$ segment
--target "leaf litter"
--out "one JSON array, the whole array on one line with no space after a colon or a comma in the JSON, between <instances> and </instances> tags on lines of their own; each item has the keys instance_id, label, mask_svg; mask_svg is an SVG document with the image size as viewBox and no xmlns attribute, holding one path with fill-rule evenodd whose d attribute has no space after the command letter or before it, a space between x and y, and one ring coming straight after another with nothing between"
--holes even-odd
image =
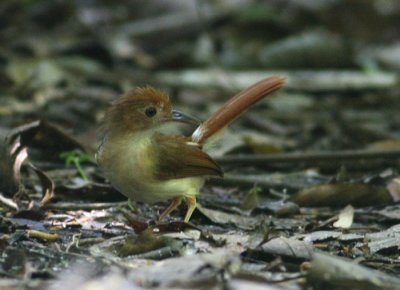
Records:
<instances>
[{"instance_id":1,"label":"leaf litter","mask_svg":"<svg viewBox=\"0 0 400 290\"><path fill-rule=\"evenodd\" d=\"M0 288L16 289L203 289L302 289L306 287L348 289L398 289L400 268L399 257L399 209L398 87L393 73L372 69L371 63L346 53L339 32L331 38L332 19L329 4L292 4L292 17L264 12L277 10L274 3L243 6L224 0L219 8L202 3L199 11L189 4L178 7L171 3L146 3L139 9L132 3L18 1L3 1L0 14L2 20L0 62L0 158ZM108 103L123 91L139 85L152 84L168 90L177 106L185 107L204 119L228 97L271 71L254 71L274 66L284 70L297 65L298 71L281 71L290 77L286 90L256 107L232 126L211 154L225 167L226 179L210 179L199 198L200 205L189 224L180 222L184 209L179 209L163 223L155 223L156 218L165 205L128 204L116 190L112 189L94 163L92 156L96 149L95 128ZM326 29L305 30L292 20L308 17L316 12L328 23L318 23ZM374 32L365 25L355 26L354 43L373 46L368 35ZM193 10L205 14L213 33L200 33L194 24ZM268 41L260 42L259 24L274 26ZM328 70L302 72L305 60L315 68L324 63ZM337 71L332 56L340 55L340 68L358 68L357 72ZM365 13L379 19L384 16L371 3ZM167 16L146 15L153 5ZM360 10L353 7L347 16L359 19ZM209 71L217 58L225 69ZM361 54L375 50L366 45ZM184 41L175 41L177 30ZM291 33L277 27L292 27ZM323 51L317 54L311 52L317 47ZM392 28L385 26L387 33L393 33ZM200 43L203 51L194 49ZM327 36L333 46L326 45ZM230 71L239 67L243 72ZM158 37L162 31L167 37Z\"/></svg>"}]
</instances>

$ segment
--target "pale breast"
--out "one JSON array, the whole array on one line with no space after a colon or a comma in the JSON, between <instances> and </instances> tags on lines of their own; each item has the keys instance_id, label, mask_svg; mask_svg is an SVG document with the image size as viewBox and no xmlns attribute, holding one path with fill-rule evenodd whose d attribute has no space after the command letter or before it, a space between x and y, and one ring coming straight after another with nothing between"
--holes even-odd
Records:
<instances>
[{"instance_id":1,"label":"pale breast","mask_svg":"<svg viewBox=\"0 0 400 290\"><path fill-rule=\"evenodd\" d=\"M125 137L121 140L113 139L111 147L109 140L103 143L98 153L97 160L105 175L116 189L129 198L135 201L150 203L158 202L172 198L176 196L187 196L196 195L204 182L204 177L192 177L166 180L166 181L155 180L153 174L155 167L156 148L150 136L136 136L128 141Z\"/></svg>"}]
</instances>

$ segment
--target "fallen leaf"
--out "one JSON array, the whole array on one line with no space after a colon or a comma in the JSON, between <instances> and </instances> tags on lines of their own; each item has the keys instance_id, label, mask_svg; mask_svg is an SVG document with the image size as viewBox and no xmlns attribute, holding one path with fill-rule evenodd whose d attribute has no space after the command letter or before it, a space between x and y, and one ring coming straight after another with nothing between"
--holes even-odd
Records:
<instances>
[{"instance_id":1,"label":"fallen leaf","mask_svg":"<svg viewBox=\"0 0 400 290\"><path fill-rule=\"evenodd\" d=\"M24 249L22 249L11 247L7 247L4 251L3 255L4 259L2 265L4 272L13 277L16 277L23 278L28 268L27 265L27 257Z\"/></svg>"},{"instance_id":2,"label":"fallen leaf","mask_svg":"<svg viewBox=\"0 0 400 290\"><path fill-rule=\"evenodd\" d=\"M260 223L260 217L248 217L235 214L226 213L221 211L205 208L198 204L196 209L198 210L211 221L218 224L233 224L242 229L247 229L247 230L256 228Z\"/></svg>"},{"instance_id":3,"label":"fallen leaf","mask_svg":"<svg viewBox=\"0 0 400 290\"><path fill-rule=\"evenodd\" d=\"M395 150L400 149L400 140L394 139L389 139L385 140L382 140L369 144L366 149L374 151L385 150Z\"/></svg>"},{"instance_id":4,"label":"fallen leaf","mask_svg":"<svg viewBox=\"0 0 400 290\"><path fill-rule=\"evenodd\" d=\"M254 259L261 260L273 260L277 256L281 256L282 258L286 258L304 260L310 260L312 256L313 251L313 247L308 243L296 239L292 239L283 237L279 237L271 240L256 248L248 250L245 255L246 257L250 257Z\"/></svg>"},{"instance_id":5,"label":"fallen leaf","mask_svg":"<svg viewBox=\"0 0 400 290\"><path fill-rule=\"evenodd\" d=\"M386 187L392 197L394 202L396 202L400 201L400 178L394 178L393 180L388 183Z\"/></svg>"},{"instance_id":6,"label":"fallen leaf","mask_svg":"<svg viewBox=\"0 0 400 290\"><path fill-rule=\"evenodd\" d=\"M277 142L276 138L268 137L265 133L263 134L256 132L247 132L241 134L243 142L252 149L255 153L264 154L282 153L283 151L282 147L283 147L282 141L278 142Z\"/></svg>"},{"instance_id":7,"label":"fallen leaf","mask_svg":"<svg viewBox=\"0 0 400 290\"><path fill-rule=\"evenodd\" d=\"M140 234L136 236L130 236L125 239L123 243L114 245L112 250L120 257L125 257L131 255L136 255L144 253L161 248L162 247L166 246L166 239L162 237L158 236L153 233L151 229L149 229L144 231Z\"/></svg>"},{"instance_id":8,"label":"fallen leaf","mask_svg":"<svg viewBox=\"0 0 400 290\"><path fill-rule=\"evenodd\" d=\"M354 209L351 205L347 205L339 214L338 216L338 220L334 223L333 224L334 227L339 228L343 228L347 229L350 228L353 222L354 214Z\"/></svg>"},{"instance_id":9,"label":"fallen leaf","mask_svg":"<svg viewBox=\"0 0 400 290\"><path fill-rule=\"evenodd\" d=\"M0 140L1 144L0 145L0 191L7 197L12 197L18 192L23 192L23 186L21 183L21 178L20 174L21 166L28 156L27 148L21 145L20 138L18 137L11 140L8 136L6 139Z\"/></svg>"},{"instance_id":10,"label":"fallen leaf","mask_svg":"<svg viewBox=\"0 0 400 290\"><path fill-rule=\"evenodd\" d=\"M54 196L55 184L53 180L43 171L32 164L30 162L29 165L35 172L39 178L42 186L42 189L43 197L40 204L43 206L49 202Z\"/></svg>"},{"instance_id":11,"label":"fallen leaf","mask_svg":"<svg viewBox=\"0 0 400 290\"><path fill-rule=\"evenodd\" d=\"M307 274L307 283L318 289L383 289L390 290L399 289L400 279L383 273L379 271L374 270L358 265L351 261L342 258L336 257L323 253L318 252L315 253L309 270Z\"/></svg>"},{"instance_id":12,"label":"fallen leaf","mask_svg":"<svg viewBox=\"0 0 400 290\"><path fill-rule=\"evenodd\" d=\"M320 185L309 187L299 191L289 199L301 206L307 207L308 206L336 206L334 207L345 206L349 204L355 206L371 206L384 205L392 203L394 202L388 191L384 186L371 185L365 184L327 184L325 185Z\"/></svg>"}]
</instances>

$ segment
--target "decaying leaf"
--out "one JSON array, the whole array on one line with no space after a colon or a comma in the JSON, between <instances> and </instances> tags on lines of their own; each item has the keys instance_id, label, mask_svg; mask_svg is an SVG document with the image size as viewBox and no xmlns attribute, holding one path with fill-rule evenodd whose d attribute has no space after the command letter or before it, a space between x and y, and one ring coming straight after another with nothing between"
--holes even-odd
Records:
<instances>
[{"instance_id":1,"label":"decaying leaf","mask_svg":"<svg viewBox=\"0 0 400 290\"><path fill-rule=\"evenodd\" d=\"M128 222L135 232L135 233L139 234L147 229L151 226L151 224L143 218L137 215L132 212L125 209L121 208L121 211L124 216L128 221Z\"/></svg>"},{"instance_id":2,"label":"decaying leaf","mask_svg":"<svg viewBox=\"0 0 400 290\"><path fill-rule=\"evenodd\" d=\"M387 252L391 252L395 254L399 252L400 246L400 234L397 235L393 237L390 237L379 240L368 242L368 248L370 252L370 253L374 254L383 251Z\"/></svg>"},{"instance_id":3,"label":"decaying leaf","mask_svg":"<svg viewBox=\"0 0 400 290\"><path fill-rule=\"evenodd\" d=\"M71 266L69 271L65 271L58 274L57 279L48 283L46 290L64 290L68 289L85 290L83 289L102 290L116 289L121 290L133 290L140 289L131 282L121 271L113 271L106 273L100 277L96 273L96 269L94 265L88 264L78 263Z\"/></svg>"},{"instance_id":4,"label":"decaying leaf","mask_svg":"<svg viewBox=\"0 0 400 290\"><path fill-rule=\"evenodd\" d=\"M46 155L49 159L53 155L58 159L59 154L62 152L77 149L79 149L85 152L85 148L80 143L70 136L63 132L55 126L47 122L43 121L35 121L15 128L10 132L9 139L13 140L19 136L20 138L21 146L27 146L31 148L34 147L46 152Z\"/></svg>"},{"instance_id":5,"label":"decaying leaf","mask_svg":"<svg viewBox=\"0 0 400 290\"><path fill-rule=\"evenodd\" d=\"M0 191L6 196L11 197L19 191L23 191L23 187L21 183L21 178L20 173L21 167L23 163L26 159L28 155L25 147L21 146L20 138L11 139L11 141L9 137L4 139L0 140Z\"/></svg>"},{"instance_id":6,"label":"decaying leaf","mask_svg":"<svg viewBox=\"0 0 400 290\"><path fill-rule=\"evenodd\" d=\"M400 149L400 140L396 139L385 139L387 140L383 140L377 141L368 145L367 148L369 150L396 150Z\"/></svg>"},{"instance_id":7,"label":"decaying leaf","mask_svg":"<svg viewBox=\"0 0 400 290\"><path fill-rule=\"evenodd\" d=\"M283 152L282 147L287 146L282 140L275 140L278 138L273 138L260 133L251 131L247 131L241 134L242 139L244 143L252 149L255 153L268 154L281 153Z\"/></svg>"},{"instance_id":8,"label":"decaying leaf","mask_svg":"<svg viewBox=\"0 0 400 290\"><path fill-rule=\"evenodd\" d=\"M228 283L228 289L235 290L245 290L249 289L254 290L283 290L283 288L272 284L268 285L260 281L252 281L246 280L236 279Z\"/></svg>"},{"instance_id":9,"label":"decaying leaf","mask_svg":"<svg viewBox=\"0 0 400 290\"><path fill-rule=\"evenodd\" d=\"M388 206L384 208L377 211L375 212L381 216L388 218L389 220L400 221L400 205L397 204L397 205Z\"/></svg>"},{"instance_id":10,"label":"decaying leaf","mask_svg":"<svg viewBox=\"0 0 400 290\"><path fill-rule=\"evenodd\" d=\"M242 229L253 229L257 227L260 223L260 217L249 217L243 216L236 214L232 214L216 210L205 208L198 204L197 209L205 216L213 222L219 224L233 224Z\"/></svg>"},{"instance_id":11,"label":"decaying leaf","mask_svg":"<svg viewBox=\"0 0 400 290\"><path fill-rule=\"evenodd\" d=\"M337 239L341 237L342 235L342 233L338 231L316 231L306 235L303 239L304 241L308 243L313 242L319 242L328 240L333 239ZM362 237L361 235L360 240Z\"/></svg>"},{"instance_id":12,"label":"decaying leaf","mask_svg":"<svg viewBox=\"0 0 400 290\"><path fill-rule=\"evenodd\" d=\"M21 175L20 173L22 165L28 157L28 147L38 146L45 151L49 149L52 151L63 150L66 148L84 148L72 138L63 133L55 127L43 121L36 121L12 129L5 139L0 140L0 191L6 196L11 197L25 189L21 181ZM43 191L43 197L41 203L42 207L53 197L55 185L49 176L41 170L32 164L28 164L38 176L41 182Z\"/></svg>"},{"instance_id":13,"label":"decaying leaf","mask_svg":"<svg viewBox=\"0 0 400 290\"><path fill-rule=\"evenodd\" d=\"M158 249L167 245L167 243L165 239L152 233L151 229L143 231L140 235L136 236L127 237L122 244L114 245L113 250L117 255L121 257L125 257L131 255L136 255L145 253L154 250Z\"/></svg>"},{"instance_id":14,"label":"decaying leaf","mask_svg":"<svg viewBox=\"0 0 400 290\"><path fill-rule=\"evenodd\" d=\"M394 202L396 202L400 201L400 178L394 178L393 180L388 183L387 188L388 191L392 197Z\"/></svg>"},{"instance_id":15,"label":"decaying leaf","mask_svg":"<svg viewBox=\"0 0 400 290\"><path fill-rule=\"evenodd\" d=\"M391 250L396 253L397 253L400 247L400 224L391 227L386 230L378 232L373 233L369 233L365 235L365 239L368 243L368 247L371 253L375 253L384 250L389 251L387 250ZM362 247L362 244L358 244L357 246Z\"/></svg>"},{"instance_id":16,"label":"decaying leaf","mask_svg":"<svg viewBox=\"0 0 400 290\"><path fill-rule=\"evenodd\" d=\"M255 185L253 188L251 188L242 201L241 206L242 209L245 210L253 210L253 209L258 207L260 202L258 194L263 189Z\"/></svg>"},{"instance_id":17,"label":"decaying leaf","mask_svg":"<svg viewBox=\"0 0 400 290\"><path fill-rule=\"evenodd\" d=\"M374 289L391 290L399 289L400 279L385 274L377 271L372 270L341 258L322 253L315 253L311 265L311 267L307 275L307 282L312 285L317 289L361 289L370 290Z\"/></svg>"},{"instance_id":18,"label":"decaying leaf","mask_svg":"<svg viewBox=\"0 0 400 290\"><path fill-rule=\"evenodd\" d=\"M21 277L21 278L25 275L27 268L27 258L24 250L12 247L7 247L4 251L3 255L4 255L5 260L2 264L2 268L6 273L12 277Z\"/></svg>"},{"instance_id":19,"label":"decaying leaf","mask_svg":"<svg viewBox=\"0 0 400 290\"><path fill-rule=\"evenodd\" d=\"M145 231L149 230L155 233L179 232L187 229L192 229L201 230L192 224L181 221L175 221L163 223L158 223L156 224L152 221L145 220L144 218L122 208L121 211L126 219L128 220L129 224L138 235Z\"/></svg>"},{"instance_id":20,"label":"decaying leaf","mask_svg":"<svg viewBox=\"0 0 400 290\"><path fill-rule=\"evenodd\" d=\"M206 253L173 258L150 265L137 268L130 272L129 277L135 281L141 281L142 285L146 287L153 285L157 285L162 288L174 287L190 289L194 289L203 288L207 285L212 285L216 283L216 279L223 273L230 275L237 273L239 271L241 262L237 254L226 251L219 251L211 254Z\"/></svg>"},{"instance_id":21,"label":"decaying leaf","mask_svg":"<svg viewBox=\"0 0 400 290\"><path fill-rule=\"evenodd\" d=\"M298 192L289 199L301 206L332 206L336 207L343 206L350 204L354 206L359 206L384 205L392 203L393 200L388 191L384 186L361 184L329 184L325 185L320 185L306 188Z\"/></svg>"},{"instance_id":22,"label":"decaying leaf","mask_svg":"<svg viewBox=\"0 0 400 290\"><path fill-rule=\"evenodd\" d=\"M43 197L41 201L41 206L43 206L49 202L53 197L54 196L55 184L53 180L43 171L35 166L33 164L29 163L30 168L32 168L35 172L39 178L42 185L42 189Z\"/></svg>"},{"instance_id":23,"label":"decaying leaf","mask_svg":"<svg viewBox=\"0 0 400 290\"><path fill-rule=\"evenodd\" d=\"M310 260L312 256L313 250L312 245L303 241L283 237L279 237L271 240L258 247L254 249L250 249L245 253L246 257L250 257L256 259L266 260L268 261L273 260L275 256L280 256L285 259L285 258L295 260Z\"/></svg>"}]
</instances>

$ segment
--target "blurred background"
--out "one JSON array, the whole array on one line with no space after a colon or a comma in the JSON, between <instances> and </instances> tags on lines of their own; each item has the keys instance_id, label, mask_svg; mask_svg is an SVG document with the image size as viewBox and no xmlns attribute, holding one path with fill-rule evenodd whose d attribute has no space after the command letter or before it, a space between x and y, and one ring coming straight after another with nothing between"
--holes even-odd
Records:
<instances>
[{"instance_id":1,"label":"blurred background","mask_svg":"<svg viewBox=\"0 0 400 290\"><path fill-rule=\"evenodd\" d=\"M108 103L122 92L139 85L150 84L168 91L178 105L185 107L204 118L215 108L212 104L220 102L252 83L277 71L290 77L286 92L292 93L271 104L278 110L303 112L327 109L330 114L338 108L336 101L328 96L352 96L366 92L374 106L385 100L392 104L390 96L397 95L397 74L400 70L400 45L398 29L400 25L400 2L393 0L334 0L324 1L302 0L271 0L267 1L237 0L196 1L176 0L127 1L85 0L79 1L5 0L0 2L0 125L3 130L34 119L47 119L82 137L88 145L94 142L94 127ZM362 105L359 99L352 104L353 109ZM314 98L321 95L326 96L323 100ZM379 92L371 97L370 91Z\"/></svg>"}]
</instances>

